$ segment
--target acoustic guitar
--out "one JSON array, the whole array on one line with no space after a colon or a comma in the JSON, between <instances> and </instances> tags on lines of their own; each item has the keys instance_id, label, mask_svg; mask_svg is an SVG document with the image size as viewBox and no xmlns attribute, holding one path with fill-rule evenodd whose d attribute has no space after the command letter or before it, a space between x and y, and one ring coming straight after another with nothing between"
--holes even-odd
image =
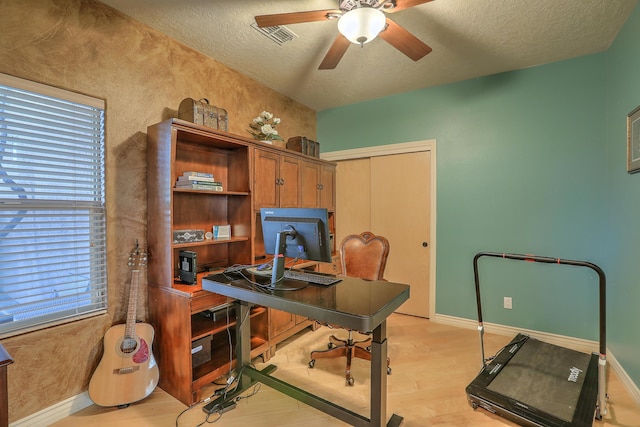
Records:
<instances>
[{"instance_id":1,"label":"acoustic guitar","mask_svg":"<svg viewBox=\"0 0 640 427\"><path fill-rule=\"evenodd\" d=\"M125 407L148 396L157 387L159 376L159 370L152 353L151 349L154 337L154 331L151 325L144 323L136 323L136 311L140 268L146 265L147 255L141 251L136 241L136 246L129 256L129 266L131 266L131 281L126 324L115 325L108 329L104 338L104 354L89 383L89 396L94 403L100 406L110 407L112 406Z\"/></svg>"}]
</instances>

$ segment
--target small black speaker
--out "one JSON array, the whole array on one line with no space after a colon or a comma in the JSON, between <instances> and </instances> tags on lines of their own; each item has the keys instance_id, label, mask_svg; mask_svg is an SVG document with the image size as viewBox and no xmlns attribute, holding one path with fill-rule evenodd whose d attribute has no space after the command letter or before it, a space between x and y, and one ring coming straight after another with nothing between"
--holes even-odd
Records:
<instances>
[{"instance_id":1,"label":"small black speaker","mask_svg":"<svg viewBox=\"0 0 640 427\"><path fill-rule=\"evenodd\" d=\"M197 280L196 278L197 268L196 253L191 251L185 251L181 250L179 253L179 279L183 282L190 284L196 284Z\"/></svg>"}]
</instances>

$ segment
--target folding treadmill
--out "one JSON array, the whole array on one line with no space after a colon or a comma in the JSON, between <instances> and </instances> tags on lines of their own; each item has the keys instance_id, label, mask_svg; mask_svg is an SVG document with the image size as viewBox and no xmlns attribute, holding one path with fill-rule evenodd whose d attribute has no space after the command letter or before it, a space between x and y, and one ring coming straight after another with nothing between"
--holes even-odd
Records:
<instances>
[{"instance_id":1,"label":"folding treadmill","mask_svg":"<svg viewBox=\"0 0 640 427\"><path fill-rule=\"evenodd\" d=\"M479 407L508 419L522 426L567 427L581 427L592 426L594 417L600 420L606 413L605 369L606 365L605 320L606 281L604 272L596 265L588 262L527 255L485 252L480 252L473 259L482 363L480 373L466 388L468 401L475 410ZM599 353L587 354L540 341L520 332L492 358L485 359L483 338L484 332L479 284L478 259L484 256L553 264L563 264L586 267L595 271L599 278L599 335Z\"/></svg>"}]
</instances>

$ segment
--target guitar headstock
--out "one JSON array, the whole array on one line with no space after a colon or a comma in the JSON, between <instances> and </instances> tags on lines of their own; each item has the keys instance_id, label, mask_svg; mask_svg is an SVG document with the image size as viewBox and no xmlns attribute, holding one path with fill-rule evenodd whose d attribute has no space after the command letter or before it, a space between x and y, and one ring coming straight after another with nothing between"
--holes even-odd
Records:
<instances>
[{"instance_id":1,"label":"guitar headstock","mask_svg":"<svg viewBox=\"0 0 640 427\"><path fill-rule=\"evenodd\" d=\"M147 253L142 250L139 246L137 239L136 241L136 245L130 254L128 261L128 265L132 267L137 268L146 266L147 262Z\"/></svg>"}]
</instances>

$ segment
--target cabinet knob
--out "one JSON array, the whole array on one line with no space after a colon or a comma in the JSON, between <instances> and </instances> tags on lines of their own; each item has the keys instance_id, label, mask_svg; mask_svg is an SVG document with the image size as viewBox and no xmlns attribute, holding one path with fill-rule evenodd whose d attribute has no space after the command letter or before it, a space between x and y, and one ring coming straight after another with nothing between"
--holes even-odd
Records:
<instances>
[{"instance_id":1,"label":"cabinet knob","mask_svg":"<svg viewBox=\"0 0 640 427\"><path fill-rule=\"evenodd\" d=\"M429 246L428 245L428 243L426 242L422 242L422 246L425 247Z\"/></svg>"}]
</instances>

